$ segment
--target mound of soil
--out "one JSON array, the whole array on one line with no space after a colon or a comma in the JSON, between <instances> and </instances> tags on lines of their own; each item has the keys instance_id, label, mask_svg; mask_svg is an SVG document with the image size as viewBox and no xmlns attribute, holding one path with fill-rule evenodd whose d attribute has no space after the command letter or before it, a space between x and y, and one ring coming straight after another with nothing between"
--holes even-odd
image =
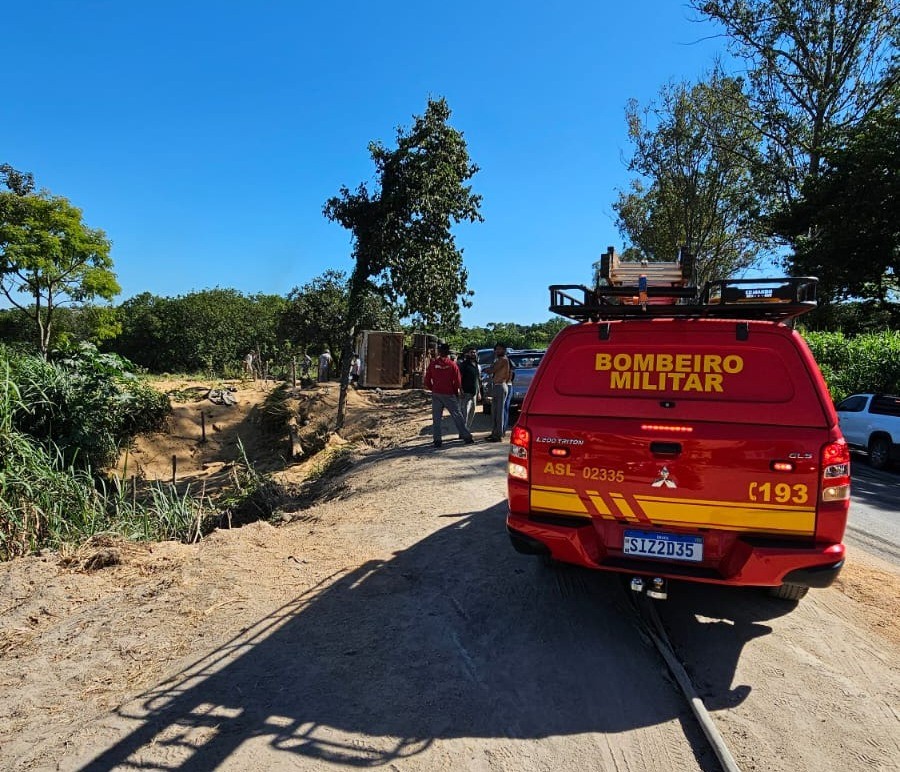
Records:
<instances>
[{"instance_id":1,"label":"mound of soil","mask_svg":"<svg viewBox=\"0 0 900 772\"><path fill-rule=\"evenodd\" d=\"M339 435L334 433L339 391L337 382L292 390L289 386L260 381L229 381L207 382L173 379L154 381L154 387L170 395L172 410L164 430L138 437L132 448L121 456L114 473L123 480L174 482L180 490L188 489L214 497L229 489L235 464L245 461L290 489L320 473L322 460L315 457L327 446L337 447L347 443L372 448L389 448L429 426L428 397L420 390L389 391L349 389L345 423ZM230 397L225 403L217 397L222 391Z\"/></svg>"}]
</instances>

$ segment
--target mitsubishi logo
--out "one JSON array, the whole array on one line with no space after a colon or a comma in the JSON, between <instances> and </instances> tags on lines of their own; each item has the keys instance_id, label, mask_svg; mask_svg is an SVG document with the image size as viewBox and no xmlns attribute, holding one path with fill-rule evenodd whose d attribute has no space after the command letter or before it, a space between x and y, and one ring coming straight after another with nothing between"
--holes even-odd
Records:
<instances>
[{"instance_id":1,"label":"mitsubishi logo","mask_svg":"<svg viewBox=\"0 0 900 772\"><path fill-rule=\"evenodd\" d=\"M664 465L659 471L659 476L651 485L656 488L664 487L673 489L677 487L676 483L669 476L669 469Z\"/></svg>"}]
</instances>

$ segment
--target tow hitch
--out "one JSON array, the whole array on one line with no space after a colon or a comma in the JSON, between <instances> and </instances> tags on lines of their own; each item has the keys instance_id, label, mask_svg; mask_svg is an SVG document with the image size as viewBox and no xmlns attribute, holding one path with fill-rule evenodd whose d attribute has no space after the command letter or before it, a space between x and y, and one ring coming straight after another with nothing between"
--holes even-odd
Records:
<instances>
[{"instance_id":1,"label":"tow hitch","mask_svg":"<svg viewBox=\"0 0 900 772\"><path fill-rule=\"evenodd\" d=\"M667 600L667 582L665 578L656 577L647 581L642 577L636 576L631 579L630 584L631 590L636 593L640 593L646 591L646 595L651 598L657 600Z\"/></svg>"}]
</instances>

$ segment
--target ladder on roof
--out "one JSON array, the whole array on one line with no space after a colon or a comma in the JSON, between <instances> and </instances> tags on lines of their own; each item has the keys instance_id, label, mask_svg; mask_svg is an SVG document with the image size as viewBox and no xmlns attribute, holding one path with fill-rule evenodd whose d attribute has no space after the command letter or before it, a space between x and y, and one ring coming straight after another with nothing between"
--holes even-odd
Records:
<instances>
[{"instance_id":1,"label":"ladder on roof","mask_svg":"<svg viewBox=\"0 0 900 772\"><path fill-rule=\"evenodd\" d=\"M549 311L580 322L635 318L709 318L759 320L785 322L815 308L817 277L778 277L758 279L729 279L706 282L699 292L693 287L647 287L648 297L666 298L674 301L648 305L646 309L629 301L638 294L637 286L599 286L593 289L580 285L551 285Z\"/></svg>"},{"instance_id":2,"label":"ladder on roof","mask_svg":"<svg viewBox=\"0 0 900 772\"><path fill-rule=\"evenodd\" d=\"M692 285L693 265L693 256L683 247L679 249L679 257L674 261L663 262L653 261L623 261L614 249L611 245L595 265L595 287L608 286L618 287L627 286L636 286L641 275L645 275L649 286L676 288Z\"/></svg>"}]
</instances>

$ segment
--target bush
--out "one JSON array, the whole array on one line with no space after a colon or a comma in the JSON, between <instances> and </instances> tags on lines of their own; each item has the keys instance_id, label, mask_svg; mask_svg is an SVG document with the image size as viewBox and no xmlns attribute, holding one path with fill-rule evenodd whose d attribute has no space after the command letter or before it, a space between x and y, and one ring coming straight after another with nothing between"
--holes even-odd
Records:
<instances>
[{"instance_id":1,"label":"bush","mask_svg":"<svg viewBox=\"0 0 900 772\"><path fill-rule=\"evenodd\" d=\"M849 337L839 332L803 332L804 337L817 361L830 390L832 397L836 402L853 393L868 392L900 393L900 331L890 330L877 333L870 333Z\"/></svg>"},{"instance_id":2,"label":"bush","mask_svg":"<svg viewBox=\"0 0 900 772\"><path fill-rule=\"evenodd\" d=\"M270 516L279 491L252 468L241 447L241 461L234 469L235 494L216 506L207 495L160 482L138 485L136 479L127 485L120 479L106 480L95 474L101 463L110 462L120 446L141 431L156 428L169 412L169 399L140 381L130 370L129 363L117 356L100 354L90 346L71 351L50 362L36 355L17 353L0 346L0 561L46 548L79 543L99 534L110 533L133 539L195 541L222 523L240 522Z\"/></svg>"},{"instance_id":3,"label":"bush","mask_svg":"<svg viewBox=\"0 0 900 772\"><path fill-rule=\"evenodd\" d=\"M115 354L101 354L91 345L83 344L49 361L34 355L7 356L12 380L16 383L20 399L11 416L12 426L48 448L52 446L62 454L64 464L96 470L114 460L121 446L139 433L159 428L170 410L168 398L141 381L132 371L130 363Z\"/></svg>"}]
</instances>

